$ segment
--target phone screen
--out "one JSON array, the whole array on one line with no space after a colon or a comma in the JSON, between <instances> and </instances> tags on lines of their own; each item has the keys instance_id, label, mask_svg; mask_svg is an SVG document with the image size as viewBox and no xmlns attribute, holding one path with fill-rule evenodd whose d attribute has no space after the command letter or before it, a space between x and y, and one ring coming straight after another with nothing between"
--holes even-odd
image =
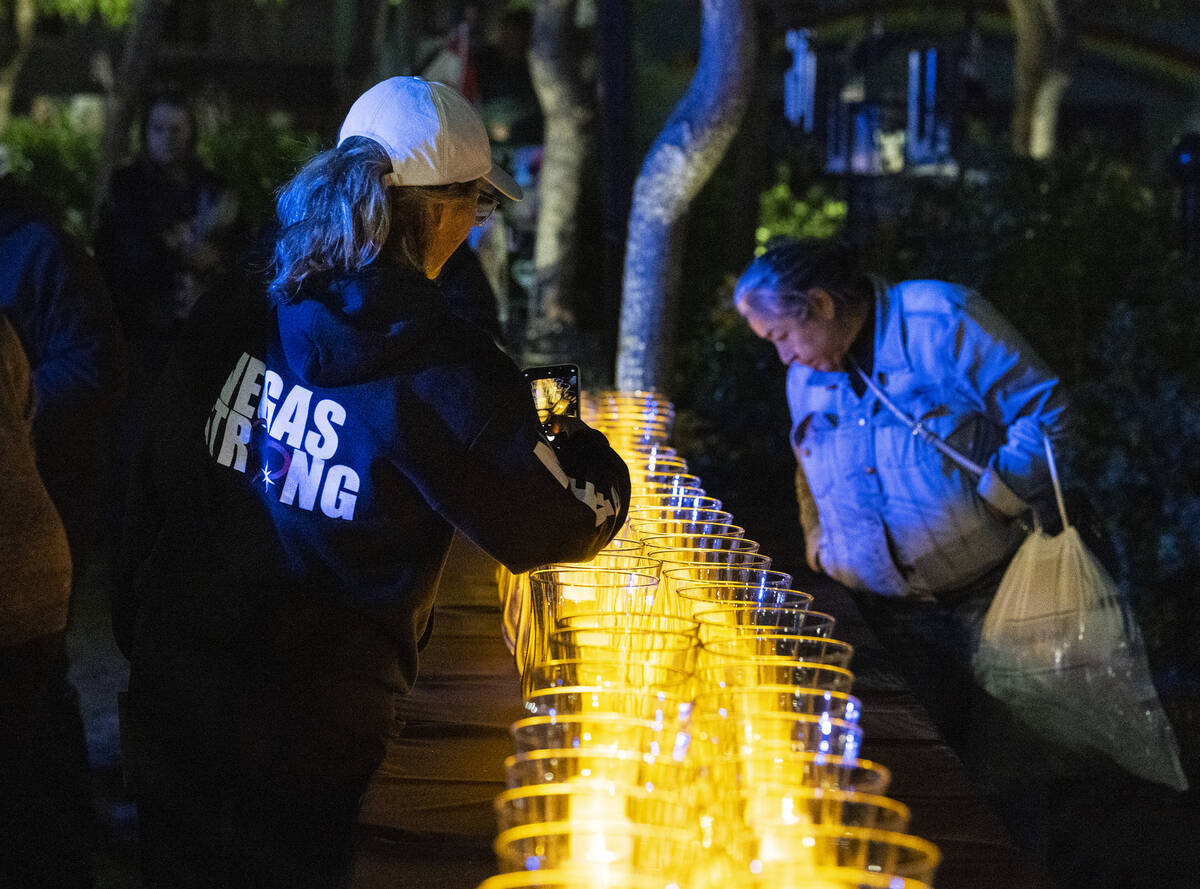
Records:
<instances>
[{"instance_id":1,"label":"phone screen","mask_svg":"<svg viewBox=\"0 0 1200 889\"><path fill-rule=\"evenodd\" d=\"M530 383L534 401L540 421L545 428L552 423L552 417L557 415L575 417L579 417L579 373L576 365L554 365L550 366L528 368L523 372Z\"/></svg>"}]
</instances>

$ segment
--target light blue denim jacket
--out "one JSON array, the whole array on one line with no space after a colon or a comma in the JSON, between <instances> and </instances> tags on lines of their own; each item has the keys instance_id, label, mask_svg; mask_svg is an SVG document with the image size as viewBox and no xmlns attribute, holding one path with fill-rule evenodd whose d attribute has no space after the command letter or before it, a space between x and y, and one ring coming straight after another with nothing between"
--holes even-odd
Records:
<instances>
[{"instance_id":1,"label":"light blue denim jacket","mask_svg":"<svg viewBox=\"0 0 1200 889\"><path fill-rule=\"evenodd\" d=\"M884 595L928 597L966 587L1011 556L1023 538L1023 530L1011 520L1029 505L1041 512L1053 501L1041 430L1054 442L1062 436L1065 402L1060 383L1021 337L984 299L962 287L938 281L911 281L890 285L877 279L873 378L898 407L988 471L979 480L919 438L869 390L859 398L846 372L820 372L794 363L788 370L787 393L793 422L791 441L797 460L796 487L809 564L850 587Z\"/></svg>"}]
</instances>

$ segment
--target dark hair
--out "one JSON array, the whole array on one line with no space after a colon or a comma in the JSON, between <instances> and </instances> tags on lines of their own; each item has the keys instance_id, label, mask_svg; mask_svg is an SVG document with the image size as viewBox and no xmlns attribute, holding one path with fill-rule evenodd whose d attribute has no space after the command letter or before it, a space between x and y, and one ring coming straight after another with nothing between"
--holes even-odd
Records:
<instances>
[{"instance_id":1,"label":"dark hair","mask_svg":"<svg viewBox=\"0 0 1200 889\"><path fill-rule=\"evenodd\" d=\"M816 287L829 292L839 315L849 308L869 304L874 291L869 278L859 269L856 251L846 242L834 240L780 238L768 242L766 251L752 261L736 282L733 301L770 317L791 317L803 321L809 312L809 292Z\"/></svg>"},{"instance_id":2,"label":"dark hair","mask_svg":"<svg viewBox=\"0 0 1200 889\"><path fill-rule=\"evenodd\" d=\"M387 186L384 180L393 167L384 150L370 138L356 136L346 139L339 147L316 154L279 192L277 203L278 230L274 248L273 273L269 288L275 298L284 302L295 298L303 282L314 274L355 272L367 267L387 247L394 260L421 272L429 239L427 206L431 201L473 198L478 190L478 181L437 186Z\"/></svg>"},{"instance_id":3,"label":"dark hair","mask_svg":"<svg viewBox=\"0 0 1200 889\"><path fill-rule=\"evenodd\" d=\"M156 89L148 95L142 106L139 120L140 134L140 145L144 151L147 141L150 115L155 107L162 105L178 108L185 112L189 125L188 152L190 156L195 149L198 138L198 123L194 108L188 96L181 90L173 87Z\"/></svg>"}]
</instances>

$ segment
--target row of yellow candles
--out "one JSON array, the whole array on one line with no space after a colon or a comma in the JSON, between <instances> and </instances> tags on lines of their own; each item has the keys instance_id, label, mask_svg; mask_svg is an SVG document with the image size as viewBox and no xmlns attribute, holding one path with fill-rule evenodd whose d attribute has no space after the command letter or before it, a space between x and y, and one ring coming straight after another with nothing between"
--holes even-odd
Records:
<instances>
[{"instance_id":1,"label":"row of yellow candles","mask_svg":"<svg viewBox=\"0 0 1200 889\"><path fill-rule=\"evenodd\" d=\"M790 589L792 577L777 570L668 444L674 408L651 393L603 393L584 402L584 419L605 433L630 467L634 493L626 526L606 550L586 565L557 565L516 577L501 572L501 594L515 620L514 650L528 714L511 727L517 752L505 762L509 789L496 799L498 874L478 889L635 889L692 889L753 887L926 889L940 858L935 846L907 833L909 809L884 795L891 777L886 767L858 758L860 706L851 689L851 647L833 637L835 619L810 608L812 596Z\"/></svg>"}]
</instances>

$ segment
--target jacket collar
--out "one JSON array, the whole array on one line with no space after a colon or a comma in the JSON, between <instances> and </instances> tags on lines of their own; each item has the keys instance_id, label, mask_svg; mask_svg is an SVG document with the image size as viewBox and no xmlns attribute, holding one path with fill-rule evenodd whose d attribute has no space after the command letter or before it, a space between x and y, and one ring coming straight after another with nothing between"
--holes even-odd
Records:
<instances>
[{"instance_id":1,"label":"jacket collar","mask_svg":"<svg viewBox=\"0 0 1200 889\"><path fill-rule=\"evenodd\" d=\"M880 276L871 275L876 295L876 315L874 365L874 373L910 372L912 368L907 346L907 325L904 317L900 292L902 285L892 285Z\"/></svg>"}]
</instances>

